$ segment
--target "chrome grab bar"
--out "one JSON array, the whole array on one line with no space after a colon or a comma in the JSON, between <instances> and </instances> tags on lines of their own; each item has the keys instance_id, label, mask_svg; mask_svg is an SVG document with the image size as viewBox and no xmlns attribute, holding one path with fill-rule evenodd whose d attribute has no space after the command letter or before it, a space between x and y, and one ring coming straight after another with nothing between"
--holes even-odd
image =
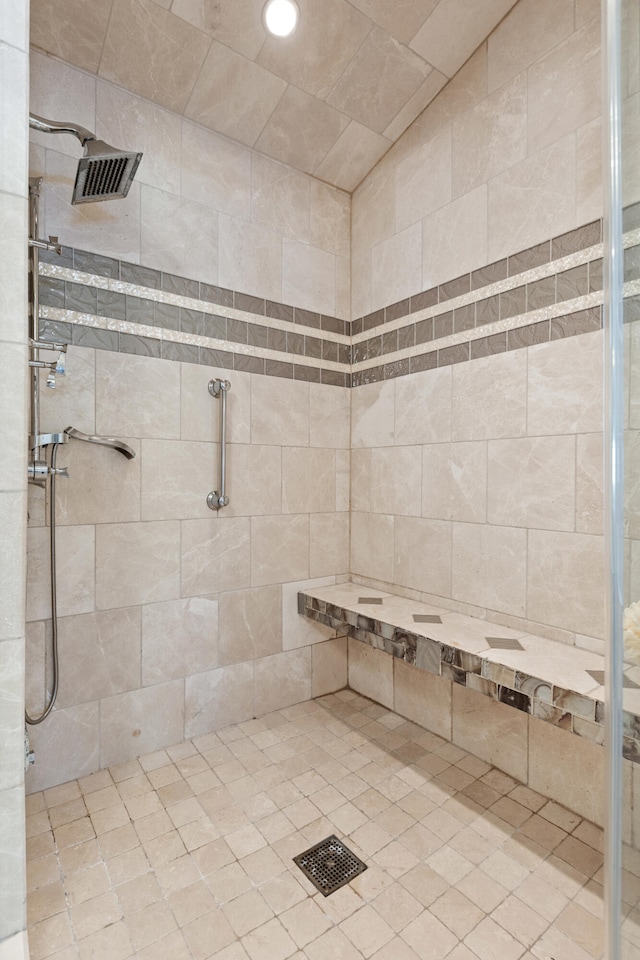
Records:
<instances>
[{"instance_id":1,"label":"chrome grab bar","mask_svg":"<svg viewBox=\"0 0 640 960\"><path fill-rule=\"evenodd\" d=\"M208 387L210 394L217 399L221 399L220 422L220 468L219 473L220 491L212 491L207 495L207 504L211 510L217 510L229 504L229 498L226 494L226 412L227 394L231 387L230 381L217 378L210 381Z\"/></svg>"}]
</instances>

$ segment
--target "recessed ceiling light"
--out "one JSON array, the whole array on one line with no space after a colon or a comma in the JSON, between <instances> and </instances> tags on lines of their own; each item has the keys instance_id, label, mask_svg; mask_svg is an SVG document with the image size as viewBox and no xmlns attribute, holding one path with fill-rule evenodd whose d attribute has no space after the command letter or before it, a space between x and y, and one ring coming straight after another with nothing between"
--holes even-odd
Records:
<instances>
[{"instance_id":1,"label":"recessed ceiling light","mask_svg":"<svg viewBox=\"0 0 640 960\"><path fill-rule=\"evenodd\" d=\"M263 19L266 27L270 32L276 36L283 37L288 36L294 32L298 24L300 13L299 8L295 0L268 0L263 11Z\"/></svg>"}]
</instances>

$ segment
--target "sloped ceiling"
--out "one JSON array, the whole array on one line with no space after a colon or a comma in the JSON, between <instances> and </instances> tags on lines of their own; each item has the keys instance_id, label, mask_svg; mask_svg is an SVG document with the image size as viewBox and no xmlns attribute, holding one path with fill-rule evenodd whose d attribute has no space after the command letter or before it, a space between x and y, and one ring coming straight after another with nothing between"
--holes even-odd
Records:
<instances>
[{"instance_id":1,"label":"sloped ceiling","mask_svg":"<svg viewBox=\"0 0 640 960\"><path fill-rule=\"evenodd\" d=\"M262 23L263 0L32 0L31 37L33 45L283 162L351 192L513 6L516 0L300 0L300 27L292 37L284 39L267 36Z\"/></svg>"}]
</instances>

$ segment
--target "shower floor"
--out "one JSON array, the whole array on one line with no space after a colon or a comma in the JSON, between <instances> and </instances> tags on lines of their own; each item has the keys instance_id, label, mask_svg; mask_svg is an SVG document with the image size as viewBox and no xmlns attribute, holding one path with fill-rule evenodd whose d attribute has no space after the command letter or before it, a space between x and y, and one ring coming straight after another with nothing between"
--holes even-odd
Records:
<instances>
[{"instance_id":1,"label":"shower floor","mask_svg":"<svg viewBox=\"0 0 640 960\"><path fill-rule=\"evenodd\" d=\"M473 756L349 690L224 729L27 798L29 936L32 960L54 957L58 960L320 960L593 960L602 954L602 831ZM325 899L291 859L333 833L369 866L363 874Z\"/></svg>"}]
</instances>

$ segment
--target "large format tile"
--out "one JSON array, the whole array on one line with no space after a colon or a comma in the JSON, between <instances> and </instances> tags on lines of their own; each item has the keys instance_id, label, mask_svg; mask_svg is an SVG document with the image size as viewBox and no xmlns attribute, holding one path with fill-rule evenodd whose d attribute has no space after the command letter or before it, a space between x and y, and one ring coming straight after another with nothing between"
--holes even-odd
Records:
<instances>
[{"instance_id":1,"label":"large format tile","mask_svg":"<svg viewBox=\"0 0 640 960\"><path fill-rule=\"evenodd\" d=\"M394 710L401 715L424 728L450 741L452 730L451 722L452 684L440 677L419 669L398 659L394 659Z\"/></svg>"},{"instance_id":2,"label":"large format tile","mask_svg":"<svg viewBox=\"0 0 640 960\"><path fill-rule=\"evenodd\" d=\"M394 526L394 553L393 582L405 587L440 596L447 597L451 595L452 583L452 525L444 521L410 517L396 516Z\"/></svg>"},{"instance_id":3,"label":"large format tile","mask_svg":"<svg viewBox=\"0 0 640 960\"><path fill-rule=\"evenodd\" d=\"M242 444L232 443L227 448L227 462L226 491L230 501L228 506L224 511L224 516L251 516L280 513L282 508L282 451L280 447L257 444ZM218 464L211 475L209 486L218 489Z\"/></svg>"},{"instance_id":4,"label":"large format tile","mask_svg":"<svg viewBox=\"0 0 640 960\"><path fill-rule=\"evenodd\" d=\"M490 0L480 5L476 4L471 0L441 0L411 42L411 47L446 76L452 77L490 33L514 4L514 0ZM465 23L464 31L451 29L451 23Z\"/></svg>"},{"instance_id":5,"label":"large format tile","mask_svg":"<svg viewBox=\"0 0 640 960\"><path fill-rule=\"evenodd\" d=\"M349 685L352 689L392 710L394 701L393 670L394 660L387 653L375 649L361 642L349 639L348 643L349 657Z\"/></svg>"},{"instance_id":6,"label":"large format tile","mask_svg":"<svg viewBox=\"0 0 640 960\"><path fill-rule=\"evenodd\" d=\"M87 71L97 72L111 10L111 4L107 3L94 11L89 11L82 0L56 0L52 3L47 0L36 0L31 15L31 43L52 53L65 61L73 63Z\"/></svg>"},{"instance_id":7,"label":"large format tile","mask_svg":"<svg viewBox=\"0 0 640 960\"><path fill-rule=\"evenodd\" d=\"M26 774L26 791L32 792L92 773L100 767L100 739L99 722L100 706L97 701L61 709L55 709L43 724L30 728L29 734L36 761Z\"/></svg>"},{"instance_id":8,"label":"large format tile","mask_svg":"<svg viewBox=\"0 0 640 960\"><path fill-rule=\"evenodd\" d=\"M454 599L516 616L524 616L526 611L527 531L523 529L464 523L453 523L452 594Z\"/></svg>"},{"instance_id":9,"label":"large format tile","mask_svg":"<svg viewBox=\"0 0 640 960\"><path fill-rule=\"evenodd\" d=\"M282 632L282 612L281 589L278 585L222 593L219 602L219 641L220 645L219 662L223 666L252 660L281 652L283 643Z\"/></svg>"},{"instance_id":10,"label":"large format tile","mask_svg":"<svg viewBox=\"0 0 640 960\"><path fill-rule=\"evenodd\" d=\"M64 479L56 484L56 523L61 524L88 524L118 522L132 522L140 519L140 479L141 471L140 442L134 439L121 437L135 452L134 460L129 460L112 448L71 440L58 451L57 465L69 467L69 479ZM118 495L114 497L114 490L118 490Z\"/></svg>"},{"instance_id":11,"label":"large format tile","mask_svg":"<svg viewBox=\"0 0 640 960\"><path fill-rule=\"evenodd\" d=\"M310 406L309 395L310 385L304 382L253 376L251 386L251 443L256 444L270 444L301 447L309 444L309 412Z\"/></svg>"},{"instance_id":12,"label":"large format tile","mask_svg":"<svg viewBox=\"0 0 640 960\"><path fill-rule=\"evenodd\" d=\"M454 441L517 437L525 435L527 420L527 358L524 351L513 352L455 365L452 372L453 381L452 400L452 437Z\"/></svg>"},{"instance_id":13,"label":"large format tile","mask_svg":"<svg viewBox=\"0 0 640 960\"><path fill-rule=\"evenodd\" d=\"M422 256L422 289L428 289L486 264L488 259L494 259L488 251L488 211L487 186L483 184L467 194L459 197L425 217L423 221Z\"/></svg>"},{"instance_id":14,"label":"large format tile","mask_svg":"<svg viewBox=\"0 0 640 960\"><path fill-rule=\"evenodd\" d=\"M374 448L371 452L370 469L370 508L373 513L387 513L392 509L396 515L419 516L421 512L421 485L422 465L420 448L416 446Z\"/></svg>"},{"instance_id":15,"label":"large format tile","mask_svg":"<svg viewBox=\"0 0 640 960\"><path fill-rule=\"evenodd\" d=\"M479 441L456 443L434 443L423 446L422 473L422 515L433 519L466 521L484 523L487 517L487 443Z\"/></svg>"},{"instance_id":16,"label":"large format tile","mask_svg":"<svg viewBox=\"0 0 640 960\"><path fill-rule=\"evenodd\" d=\"M451 128L448 128L398 163L395 169L395 222L397 232L452 201L452 162L453 158Z\"/></svg>"},{"instance_id":17,"label":"large format tile","mask_svg":"<svg viewBox=\"0 0 640 960\"><path fill-rule=\"evenodd\" d=\"M106 609L177 598L180 593L180 525L178 521L156 521L134 524L102 524L97 527L96 542L96 609Z\"/></svg>"},{"instance_id":18,"label":"large format tile","mask_svg":"<svg viewBox=\"0 0 640 960\"><path fill-rule=\"evenodd\" d=\"M216 283L218 279L218 228L217 215L201 203L143 184L141 190L141 213L140 258L144 264L169 273L182 274L186 273L209 283ZM188 244L190 248L189 262L185 264L184 249ZM191 247L190 240L194 235L198 235L198 244ZM167 231L166 224L171 222L171 230Z\"/></svg>"},{"instance_id":19,"label":"large format tile","mask_svg":"<svg viewBox=\"0 0 640 960\"><path fill-rule=\"evenodd\" d=\"M248 293L255 296L280 302L282 298L282 239L279 233L260 224L253 224L221 213L218 218L218 242L219 246L218 283L223 287Z\"/></svg>"},{"instance_id":20,"label":"large format tile","mask_svg":"<svg viewBox=\"0 0 640 960\"><path fill-rule=\"evenodd\" d=\"M531 718L529 722L529 751L530 755L529 780L531 788L561 803L597 824L602 824L604 816L604 751L600 746L580 737L568 737L564 731L536 718Z\"/></svg>"},{"instance_id":21,"label":"large format tile","mask_svg":"<svg viewBox=\"0 0 640 960\"><path fill-rule=\"evenodd\" d=\"M229 379L231 386L227 396L227 438L230 444L249 444L251 437L251 375L247 373L217 369L201 365L181 363L180 408L181 421L180 426L182 440L214 441L219 438L219 422L221 407L220 401L211 396L208 389L209 382L216 378Z\"/></svg>"},{"instance_id":22,"label":"large format tile","mask_svg":"<svg viewBox=\"0 0 640 960\"><path fill-rule=\"evenodd\" d=\"M254 716L253 701L253 681L254 667L253 663L242 663L187 677L185 693L185 736L192 737L208 733L223 726L248 720Z\"/></svg>"},{"instance_id":23,"label":"large format tile","mask_svg":"<svg viewBox=\"0 0 640 960\"><path fill-rule=\"evenodd\" d=\"M532 436L539 435L583 433L600 431L602 427L603 388L602 383L602 333L593 333L537 345L528 349L529 357L527 383L527 433Z\"/></svg>"},{"instance_id":24,"label":"large format tile","mask_svg":"<svg viewBox=\"0 0 640 960\"><path fill-rule=\"evenodd\" d=\"M574 1L565 0L520 0L491 34L488 40L489 89L494 90L511 79L547 53L574 31Z\"/></svg>"},{"instance_id":25,"label":"large format tile","mask_svg":"<svg viewBox=\"0 0 640 960\"><path fill-rule=\"evenodd\" d=\"M394 405L395 385L393 381L383 381L360 387L351 391L351 444L353 448L386 446L394 443ZM409 443L413 441L406 436L402 442Z\"/></svg>"},{"instance_id":26,"label":"large format tile","mask_svg":"<svg viewBox=\"0 0 640 960\"><path fill-rule=\"evenodd\" d=\"M218 601L205 597L194 597L186 599L172 600L142 606L141 682L145 686L172 680L213 669L218 666Z\"/></svg>"},{"instance_id":27,"label":"large format tile","mask_svg":"<svg viewBox=\"0 0 640 960\"><path fill-rule=\"evenodd\" d=\"M142 442L141 461L141 519L148 520L190 519L198 517L210 518L210 511L205 498L215 484L216 470L217 444L185 441L159 440L146 440Z\"/></svg>"},{"instance_id":28,"label":"large format tile","mask_svg":"<svg viewBox=\"0 0 640 960\"><path fill-rule=\"evenodd\" d=\"M255 665L254 708L256 716L311 699L311 649L304 648L297 650L292 650L256 660Z\"/></svg>"},{"instance_id":29,"label":"large format tile","mask_svg":"<svg viewBox=\"0 0 640 960\"><path fill-rule=\"evenodd\" d=\"M585 534L531 530L528 541L528 562L527 615L529 619L557 626L593 637L603 637L605 612L604 607L604 546L602 537Z\"/></svg>"},{"instance_id":30,"label":"large format tile","mask_svg":"<svg viewBox=\"0 0 640 960\"><path fill-rule=\"evenodd\" d=\"M368 513L353 513L351 519L351 573L389 583L393 582L394 576L393 538L394 534L394 517L389 515L379 515Z\"/></svg>"},{"instance_id":31,"label":"large format tile","mask_svg":"<svg viewBox=\"0 0 640 960\"><path fill-rule=\"evenodd\" d=\"M309 576L309 517L305 514L300 515L265 517L252 517L251 522L251 586L258 586L302 579Z\"/></svg>"},{"instance_id":32,"label":"large format tile","mask_svg":"<svg viewBox=\"0 0 640 960\"><path fill-rule=\"evenodd\" d=\"M248 518L233 518L217 517L209 520L191 520L182 522L181 553L181 572L182 594L186 596L198 596L247 587L250 583L250 522Z\"/></svg>"},{"instance_id":33,"label":"large format tile","mask_svg":"<svg viewBox=\"0 0 640 960\"><path fill-rule=\"evenodd\" d=\"M252 156L249 150L212 132L185 120L182 124L181 157L181 190L182 196L220 212L249 220L251 215L251 198Z\"/></svg>"},{"instance_id":34,"label":"large format tile","mask_svg":"<svg viewBox=\"0 0 640 960\"><path fill-rule=\"evenodd\" d=\"M452 742L465 749L473 751L474 755L494 765L514 777L526 782L528 767L528 716L473 690L453 683L452 716Z\"/></svg>"},{"instance_id":35,"label":"large format tile","mask_svg":"<svg viewBox=\"0 0 640 960\"><path fill-rule=\"evenodd\" d=\"M95 529L92 525L61 527L57 532L56 542L57 550L57 603L59 616L67 616L93 611L96 594L96 568L94 562L96 546ZM49 530L45 527L32 527L27 532L27 598L26 615L28 620L38 620L50 617L51 606L50 583ZM112 604L118 606L126 605L126 601Z\"/></svg>"},{"instance_id":36,"label":"large format tile","mask_svg":"<svg viewBox=\"0 0 640 960\"><path fill-rule=\"evenodd\" d=\"M255 145L257 150L311 174L325 157L348 125L349 119L333 107L290 85L280 99Z\"/></svg>"},{"instance_id":37,"label":"large format tile","mask_svg":"<svg viewBox=\"0 0 640 960\"><path fill-rule=\"evenodd\" d=\"M184 735L184 685L182 681L176 680L171 682L159 684L104 699L100 704L100 766L106 766L124 762L181 741Z\"/></svg>"},{"instance_id":38,"label":"large format tile","mask_svg":"<svg viewBox=\"0 0 640 960\"><path fill-rule=\"evenodd\" d=\"M422 271L422 224L417 222L374 247L372 253L372 304L374 309L378 309L417 293L422 289L423 282Z\"/></svg>"},{"instance_id":39,"label":"large format tile","mask_svg":"<svg viewBox=\"0 0 640 960\"><path fill-rule=\"evenodd\" d=\"M99 434L109 436L148 437L162 439L178 439L180 435L180 370L178 364L165 360L98 350L96 357L96 428Z\"/></svg>"},{"instance_id":40,"label":"large format tile","mask_svg":"<svg viewBox=\"0 0 640 960\"><path fill-rule=\"evenodd\" d=\"M349 570L350 520L348 512L314 514L310 515L310 557L309 572L312 577L320 577L347 574Z\"/></svg>"},{"instance_id":41,"label":"large format tile","mask_svg":"<svg viewBox=\"0 0 640 960\"><path fill-rule=\"evenodd\" d=\"M336 255L295 240L289 239L285 237L282 242L282 290L281 299L286 303L330 316L335 316L337 312L336 283Z\"/></svg>"}]
</instances>

